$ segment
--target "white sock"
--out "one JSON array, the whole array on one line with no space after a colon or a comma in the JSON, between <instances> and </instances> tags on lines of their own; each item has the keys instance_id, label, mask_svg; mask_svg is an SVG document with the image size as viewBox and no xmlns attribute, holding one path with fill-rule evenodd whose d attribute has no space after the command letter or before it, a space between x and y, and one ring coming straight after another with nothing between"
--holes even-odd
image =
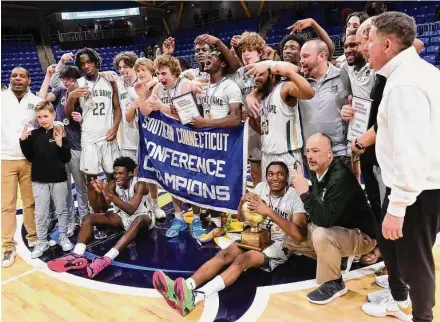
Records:
<instances>
[{"instance_id":1,"label":"white sock","mask_svg":"<svg viewBox=\"0 0 440 322\"><path fill-rule=\"evenodd\" d=\"M197 303L214 294L217 293L225 288L225 284L224 281L220 275L217 275L217 276L202 287L198 289L197 288L198 293L196 293L195 303Z\"/></svg>"},{"instance_id":2,"label":"white sock","mask_svg":"<svg viewBox=\"0 0 440 322\"><path fill-rule=\"evenodd\" d=\"M193 290L197 288L197 286L195 282L192 278L188 278L187 280L186 278L186 283L187 287L191 290Z\"/></svg>"},{"instance_id":3,"label":"white sock","mask_svg":"<svg viewBox=\"0 0 440 322\"><path fill-rule=\"evenodd\" d=\"M183 211L179 212L175 212L175 218L180 220L183 221L184 221L183 212Z\"/></svg>"},{"instance_id":4,"label":"white sock","mask_svg":"<svg viewBox=\"0 0 440 322\"><path fill-rule=\"evenodd\" d=\"M86 245L82 243L78 243L77 245L76 243L75 249L74 247L73 253L80 255L84 255L86 249Z\"/></svg>"},{"instance_id":5,"label":"white sock","mask_svg":"<svg viewBox=\"0 0 440 322\"><path fill-rule=\"evenodd\" d=\"M151 202L152 209L158 208L158 199L151 199L150 204Z\"/></svg>"},{"instance_id":6,"label":"white sock","mask_svg":"<svg viewBox=\"0 0 440 322\"><path fill-rule=\"evenodd\" d=\"M119 251L117 249L113 248L112 248L103 256L111 258L113 260L119 255Z\"/></svg>"}]
</instances>

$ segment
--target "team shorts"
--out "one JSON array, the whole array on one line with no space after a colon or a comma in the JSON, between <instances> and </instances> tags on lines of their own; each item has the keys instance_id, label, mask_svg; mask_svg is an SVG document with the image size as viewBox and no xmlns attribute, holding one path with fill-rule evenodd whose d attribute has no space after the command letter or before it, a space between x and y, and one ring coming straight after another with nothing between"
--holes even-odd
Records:
<instances>
[{"instance_id":1,"label":"team shorts","mask_svg":"<svg viewBox=\"0 0 440 322\"><path fill-rule=\"evenodd\" d=\"M146 230L148 230L152 229L155 225L155 218L150 212L148 213L141 213L130 215L129 215L122 211L118 211L116 214L120 217L123 224L123 227L126 232L131 226L136 218L140 216L147 216L151 219L151 223L147 228L146 226Z\"/></svg>"},{"instance_id":2,"label":"team shorts","mask_svg":"<svg viewBox=\"0 0 440 322\"><path fill-rule=\"evenodd\" d=\"M261 135L259 134L249 126L248 129L248 157L249 161L258 162L262 161L262 157L261 146L262 148L261 139Z\"/></svg>"},{"instance_id":3,"label":"team shorts","mask_svg":"<svg viewBox=\"0 0 440 322\"><path fill-rule=\"evenodd\" d=\"M265 271L270 272L274 270L278 266L282 264L288 260L292 253L292 252L285 247L284 243L281 239L281 241L276 241L270 246L263 250L264 259L264 263L261 269Z\"/></svg>"},{"instance_id":4,"label":"team shorts","mask_svg":"<svg viewBox=\"0 0 440 322\"><path fill-rule=\"evenodd\" d=\"M136 150L125 149L121 149L121 153L122 157L129 157L137 163L138 163L138 151Z\"/></svg>"},{"instance_id":5,"label":"team shorts","mask_svg":"<svg viewBox=\"0 0 440 322\"><path fill-rule=\"evenodd\" d=\"M284 162L287 166L289 170L289 183L293 178L293 170L295 169L301 171L303 166L303 161L301 151L300 149L288 153L276 154L272 154L262 153L262 175L263 180L266 180L266 169L269 164L274 161L279 161Z\"/></svg>"},{"instance_id":6,"label":"team shorts","mask_svg":"<svg viewBox=\"0 0 440 322\"><path fill-rule=\"evenodd\" d=\"M96 175L100 173L102 169L106 173L113 174L113 164L115 160L121 156L118 144L116 140L109 142L104 140L94 143L86 145L82 147L80 165L80 170L88 175Z\"/></svg>"}]
</instances>

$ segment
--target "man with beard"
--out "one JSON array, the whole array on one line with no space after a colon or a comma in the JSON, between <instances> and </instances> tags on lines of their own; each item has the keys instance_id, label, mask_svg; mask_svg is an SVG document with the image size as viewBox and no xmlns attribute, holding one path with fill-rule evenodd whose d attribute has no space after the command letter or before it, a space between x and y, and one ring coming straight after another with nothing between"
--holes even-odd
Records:
<instances>
[{"instance_id":1,"label":"man with beard","mask_svg":"<svg viewBox=\"0 0 440 322\"><path fill-rule=\"evenodd\" d=\"M1 184L2 194L1 205L2 259L2 267L8 267L14 263L16 252L15 243L13 238L16 230L16 219L17 187L19 183L21 196L23 203L23 220L27 233L28 246L32 247L37 244L37 240L34 211L35 205L31 182L31 164L27 161L20 148L19 139L26 124L34 123L35 117L35 106L43 100L31 93L29 87L31 80L28 70L22 67L16 67L11 71L10 80L10 89L1 92L1 143Z\"/></svg>"},{"instance_id":2,"label":"man with beard","mask_svg":"<svg viewBox=\"0 0 440 322\"><path fill-rule=\"evenodd\" d=\"M233 284L243 272L250 268L260 268L269 272L289 259L292 252L287 251L284 246L284 239L288 238L299 243L306 240L305 230L307 223L307 218L297 191L288 185L289 171L286 165L282 162L271 162L266 169L267 182L260 182L253 193L248 193L242 197L238 210L239 219L244 221L242 207L245 202L249 211L266 215L267 219L260 225L264 227L271 229L271 238L274 243L262 251L251 250L247 251L238 247L236 243L232 243L229 247L220 251L216 256L204 264L188 279L178 278L174 281L167 276L161 271L156 271L153 276L153 285L171 307L184 316L191 312L199 302ZM225 266L229 267L222 272ZM203 287L198 288L206 282Z\"/></svg>"},{"instance_id":3,"label":"man with beard","mask_svg":"<svg viewBox=\"0 0 440 322\"><path fill-rule=\"evenodd\" d=\"M75 64L85 75L77 80L77 84L74 84L75 89L69 94L65 108L65 116L69 118L74 110L74 106L79 102L83 112L83 116L81 142L82 149L81 154L81 165L80 170L87 175L88 187L88 198L92 207L95 212L106 212L107 206L98 202L99 195L92 186L92 181L97 178L102 168L110 182L113 171L113 160L120 156L120 153L116 138L117 133L121 119L121 111L119 103L117 87L114 83L111 83L99 75L99 70L101 66L101 58L97 52L90 48L83 48L76 53L75 58ZM103 238L105 234L95 236Z\"/></svg>"},{"instance_id":4,"label":"man with beard","mask_svg":"<svg viewBox=\"0 0 440 322\"><path fill-rule=\"evenodd\" d=\"M261 134L262 156L262 166L264 170L271 161L283 161L288 167L292 174L294 169L302 170L302 157L301 150L303 143L298 106L298 99L311 99L314 95L314 91L311 85L300 75L295 70L295 66L286 62L276 62L267 60L248 65L247 75L253 75L255 81L256 89L253 93L260 101L259 122L254 118L250 118L249 123L257 133ZM280 81L281 77L285 77L289 81Z\"/></svg>"},{"instance_id":5,"label":"man with beard","mask_svg":"<svg viewBox=\"0 0 440 322\"><path fill-rule=\"evenodd\" d=\"M309 82L315 91L315 96L310 100L302 99L299 102L302 128L305 142L312 135L321 131L329 135L333 143L333 151L335 158L342 158L347 165L351 168L351 159L347 157L347 141L346 136L347 124L341 119L341 107L347 103L350 92L350 85L347 73L343 70L339 69L328 63L328 56L329 54L327 45L322 40L309 40L301 47L301 70L304 76Z\"/></svg>"}]
</instances>

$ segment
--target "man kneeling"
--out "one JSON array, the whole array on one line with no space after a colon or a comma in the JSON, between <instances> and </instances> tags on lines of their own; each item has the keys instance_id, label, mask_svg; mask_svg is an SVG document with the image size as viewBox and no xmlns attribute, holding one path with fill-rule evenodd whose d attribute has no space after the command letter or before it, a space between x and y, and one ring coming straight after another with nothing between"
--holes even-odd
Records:
<instances>
[{"instance_id":1,"label":"man kneeling","mask_svg":"<svg viewBox=\"0 0 440 322\"><path fill-rule=\"evenodd\" d=\"M48 262L49 269L58 272L65 272L72 269L78 269L87 268L88 277L92 278L112 263L112 260L118 256L119 252L129 245L143 228L150 229L155 225L155 217L151 215L147 207L148 193L147 183L142 182L138 182L138 178L133 176L136 166L135 161L128 157L122 157L115 160L113 165L115 182L113 181L108 184L99 180L94 181L93 185L95 189L100 195L99 202L108 204L106 208L112 203L115 210L104 213L96 213L85 216L82 223L78 238L78 242L71 254ZM127 230L113 248L112 248L102 257L97 257L89 265L84 254L87 244L93 236L93 225L116 227Z\"/></svg>"},{"instance_id":2,"label":"man kneeling","mask_svg":"<svg viewBox=\"0 0 440 322\"><path fill-rule=\"evenodd\" d=\"M306 256L317 260L317 267L316 280L320 287L307 295L309 301L316 304L325 304L346 293L347 289L341 277L341 258L359 256L363 255L371 251L375 246L376 221L362 189L354 175L347 166L333 157L331 138L325 134L318 133L311 136L306 142L306 155L309 168L317 174L313 176L311 192L307 180L299 173L294 173L293 185L300 194L306 210L309 215L308 231L306 241L300 242L287 238L286 245L290 250L299 252Z\"/></svg>"},{"instance_id":3,"label":"man kneeling","mask_svg":"<svg viewBox=\"0 0 440 322\"><path fill-rule=\"evenodd\" d=\"M269 164L266 170L267 183L263 182L258 184L255 189L255 193L248 193L242 199L238 208L239 218L243 220L241 212L242 204L247 200L249 211L267 215L268 219L261 224L271 230L271 238L274 243L261 252L253 250L247 251L240 248L234 243L227 248L221 251L213 258L204 264L188 279L179 278L173 281L161 271L156 271L153 277L153 284L156 289L165 299L170 306L176 309L184 316L195 308L195 304L216 293L235 282L240 275L247 269L260 267L268 272L289 259L290 252L284 246L283 240L286 233L291 239L300 242L306 240L307 220L300 196L294 188L288 186L289 173L285 163L274 161ZM217 275L226 265L230 265L223 273ZM210 281L201 288L197 289L201 284Z\"/></svg>"}]
</instances>

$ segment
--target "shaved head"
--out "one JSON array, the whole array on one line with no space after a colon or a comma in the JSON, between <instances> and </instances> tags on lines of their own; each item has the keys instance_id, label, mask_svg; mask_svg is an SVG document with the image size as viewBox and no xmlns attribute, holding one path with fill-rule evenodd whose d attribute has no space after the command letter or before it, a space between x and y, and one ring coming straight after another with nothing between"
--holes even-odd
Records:
<instances>
[{"instance_id":1,"label":"shaved head","mask_svg":"<svg viewBox=\"0 0 440 322\"><path fill-rule=\"evenodd\" d=\"M327 134L323 133L316 133L309 137L306 143L306 155L308 163L310 170L314 171L321 176L328 169L330 165L333 160L332 143L331 138Z\"/></svg>"},{"instance_id":2,"label":"shaved head","mask_svg":"<svg viewBox=\"0 0 440 322\"><path fill-rule=\"evenodd\" d=\"M327 46L325 42L319 39L314 39L306 42L303 46L308 46L319 54L320 53L325 53L326 56L329 57L329 51Z\"/></svg>"},{"instance_id":3,"label":"shaved head","mask_svg":"<svg viewBox=\"0 0 440 322\"><path fill-rule=\"evenodd\" d=\"M302 47L300 52L301 60L300 59L301 66L301 71L305 77L318 77L319 71L324 71L328 63L329 53L328 48L324 41L317 39L307 41Z\"/></svg>"},{"instance_id":4,"label":"shaved head","mask_svg":"<svg viewBox=\"0 0 440 322\"><path fill-rule=\"evenodd\" d=\"M370 17L361 24L358 29L356 33L356 40L359 44L359 51L363 56L366 61L368 61L368 53L365 49L365 45L368 40L368 36L373 23L373 19L374 18Z\"/></svg>"}]
</instances>

